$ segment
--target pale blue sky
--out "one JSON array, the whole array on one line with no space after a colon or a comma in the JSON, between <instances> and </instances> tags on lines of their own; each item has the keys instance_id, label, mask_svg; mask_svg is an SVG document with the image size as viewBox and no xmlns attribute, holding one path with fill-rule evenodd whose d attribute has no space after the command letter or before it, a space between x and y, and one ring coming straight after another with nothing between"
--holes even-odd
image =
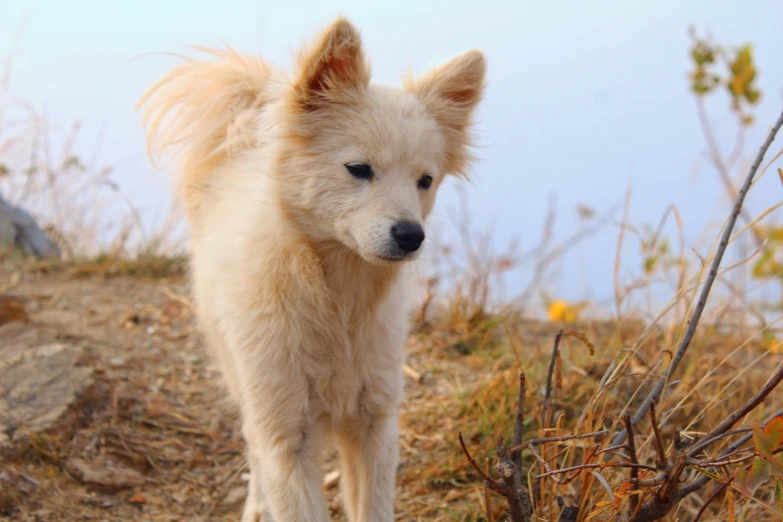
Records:
<instances>
[{"instance_id":1,"label":"pale blue sky","mask_svg":"<svg viewBox=\"0 0 783 522\"><path fill-rule=\"evenodd\" d=\"M559 236L563 237L575 226L575 204L584 203L601 210L622 200L627 184L632 186L631 220L655 223L670 202L681 208L690 246L696 245L706 225L721 222L728 206L714 174L706 165L695 108L687 87L689 24L708 30L723 43L754 42L764 97L748 140L750 156L783 105L783 69L781 65L783 2L772 0L745 2L722 0L636 2L620 1L490 1L414 2L409 0L325 2L321 1L263 2L258 0L184 1L0 0L0 55L8 49L22 12L31 12L14 66L13 90L44 110L52 123L64 129L76 117L84 122L83 147L89 151L102 126L101 162L112 165L124 190L150 215L163 213L168 203L168 178L154 175L145 155L139 117L131 110L142 91L175 62L169 57L139 55L150 52L184 51L187 44L218 45L222 40L243 51L256 52L284 67L299 44L339 12L349 17L361 30L378 81L395 83L410 64L417 73L471 47L482 48L489 60L489 89L479 114L480 160L468 192L477 228L493 222L499 244L516 235L524 248L537 242L549 192L556 194L560 211ZM609 296L617 228L611 228L591 239L561 263L562 277L554 290L568 297ZM728 145L734 133L724 98L714 104L715 123L721 140ZM757 209L780 200L783 190L771 175L751 202ZM458 197L443 193L432 225L445 222ZM638 260L630 256L628 271L638 269Z\"/></svg>"}]
</instances>

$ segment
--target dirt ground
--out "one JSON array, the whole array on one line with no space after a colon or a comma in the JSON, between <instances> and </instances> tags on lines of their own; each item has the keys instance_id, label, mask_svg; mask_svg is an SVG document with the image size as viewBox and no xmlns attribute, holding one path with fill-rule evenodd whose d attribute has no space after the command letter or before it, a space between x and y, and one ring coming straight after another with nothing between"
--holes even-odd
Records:
<instances>
[{"instance_id":1,"label":"dirt ground","mask_svg":"<svg viewBox=\"0 0 783 522\"><path fill-rule=\"evenodd\" d=\"M215 365L205 357L195 332L186 284L181 276L158 279L129 276L108 277L85 270L20 272L6 266L0 276L6 294L22 298L30 320L13 326L77 347L84 352L78 365L92 368L96 379L86 398L55 429L28 437L24 443L4 452L0 469L0 520L40 521L119 520L150 521L238 521L246 491L243 445L236 418L224 402ZM474 520L479 513L479 487L433 480L427 468L442 448L456 444L455 410L451 410L456 389L476 379L469 357L443 358L412 336L406 370L406 398L402 415L401 463L398 484L397 520ZM339 475L334 452L324 455L325 487L333 520L345 520L339 501ZM549 338L551 327L541 331L542 339Z\"/></svg>"}]
</instances>

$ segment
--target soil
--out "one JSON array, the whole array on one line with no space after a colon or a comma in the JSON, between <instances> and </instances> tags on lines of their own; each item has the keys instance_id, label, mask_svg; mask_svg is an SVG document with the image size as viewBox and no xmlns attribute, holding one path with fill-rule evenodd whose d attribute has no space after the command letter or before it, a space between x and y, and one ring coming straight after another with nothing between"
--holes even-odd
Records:
<instances>
[{"instance_id":1,"label":"soil","mask_svg":"<svg viewBox=\"0 0 783 522\"><path fill-rule=\"evenodd\" d=\"M194 330L193 315L183 276L160 279L66 270L22 271L8 264L0 272L0 292L11 305L6 325L0 327L0 346L11 346L28 357L13 359L18 364L35 360L35 349L59 353L25 372L27 391L8 385L2 390L7 400L14 391L18 401L0 419L6 441L0 440L0 520L43 521L238 521L246 492L247 478L237 417L225 402L216 365L206 357ZM477 486L434 484L424 472L433 450L455 442L456 428L444 408L454 394L454 368L459 367L462 384L474 380L475 371L459 359L435 361L438 356L412 338L406 369L406 399L402 414L401 461L398 482L397 520L470 520L480 512ZM339 499L339 472L333 451L324 456L325 488L333 520L346 520ZM75 383L57 384L57 375L79 377ZM33 410L25 417L20 417L20 400ZM540 334L550 339L555 326L548 326ZM44 416L42 425L29 421ZM13 358L3 356L9 367Z\"/></svg>"}]
</instances>

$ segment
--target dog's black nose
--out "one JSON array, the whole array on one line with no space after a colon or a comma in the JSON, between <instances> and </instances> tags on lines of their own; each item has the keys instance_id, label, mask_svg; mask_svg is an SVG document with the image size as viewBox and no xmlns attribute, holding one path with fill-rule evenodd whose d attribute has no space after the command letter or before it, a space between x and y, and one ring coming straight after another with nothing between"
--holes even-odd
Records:
<instances>
[{"instance_id":1,"label":"dog's black nose","mask_svg":"<svg viewBox=\"0 0 783 522\"><path fill-rule=\"evenodd\" d=\"M419 249L425 238L425 234L422 226L417 223L409 222L400 222L392 226L391 233L398 247L406 253L410 253Z\"/></svg>"}]
</instances>

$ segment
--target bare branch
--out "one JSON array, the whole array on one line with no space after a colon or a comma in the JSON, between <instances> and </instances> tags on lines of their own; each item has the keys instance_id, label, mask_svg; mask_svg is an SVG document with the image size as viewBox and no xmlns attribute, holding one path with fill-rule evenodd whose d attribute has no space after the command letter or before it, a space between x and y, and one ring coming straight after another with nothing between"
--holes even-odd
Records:
<instances>
[{"instance_id":1,"label":"bare branch","mask_svg":"<svg viewBox=\"0 0 783 522\"><path fill-rule=\"evenodd\" d=\"M553 350L548 372L546 384L545 395L545 400L549 400L551 398L552 386L552 381L557 358L559 351L559 345L564 332L562 328L558 333L555 338Z\"/></svg>"},{"instance_id":2,"label":"bare branch","mask_svg":"<svg viewBox=\"0 0 783 522\"><path fill-rule=\"evenodd\" d=\"M732 479L725 482L719 487L710 495L697 513L695 517L693 522L698 522L701 518L707 508L711 503L716 498L732 483L733 479Z\"/></svg>"},{"instance_id":3,"label":"bare branch","mask_svg":"<svg viewBox=\"0 0 783 522\"><path fill-rule=\"evenodd\" d=\"M565 442L573 440L593 438L601 437L607 434L609 430L601 430L601 431L578 435L572 435L556 437L548 437L532 439L510 449L509 451L515 454L531 446L554 442Z\"/></svg>"},{"instance_id":4,"label":"bare branch","mask_svg":"<svg viewBox=\"0 0 783 522\"><path fill-rule=\"evenodd\" d=\"M520 384L518 402L517 414L513 439L512 444L515 449L522 444L524 429L524 406L526 391L526 378L524 373L520 371ZM521 454L518 452L514 453L512 449L511 454L513 459L517 467L521 467Z\"/></svg>"},{"instance_id":5,"label":"bare branch","mask_svg":"<svg viewBox=\"0 0 783 522\"><path fill-rule=\"evenodd\" d=\"M744 137L743 128L741 124L738 129L739 132L735 146L735 150L731 153L728 160L724 160L721 154L706 112L703 100L699 98L697 101L697 112L704 136L707 143L709 155L713 164L717 171L729 198L737 200L737 191L731 179L731 166L735 163L744 142ZM749 223L753 220L748 213L742 208L739 214L743 220ZM763 239L759 235L755 228L752 232L757 245L763 244Z\"/></svg>"},{"instance_id":6,"label":"bare branch","mask_svg":"<svg viewBox=\"0 0 783 522\"><path fill-rule=\"evenodd\" d=\"M715 254L695 307L689 320L687 329L672 360L666 373L656 384L632 418L633 425L637 425L644 417L649 409L652 401L660 399L665 385L673 375L688 349L693 338L717 274L738 217L742 209L745 198L751 186L755 176L768 150L775 138L783 123L783 111L770 130L756 157L744 182L738 193L733 207L722 234ZM625 431L620 431L612 442L612 446L621 443L625 438Z\"/></svg>"},{"instance_id":7,"label":"bare branch","mask_svg":"<svg viewBox=\"0 0 783 522\"><path fill-rule=\"evenodd\" d=\"M629 468L642 469L652 471L657 471L654 466L636 463L612 462L607 462L605 463L601 463L583 464L556 470L550 470L543 474L537 475L533 478L539 479L579 470L587 469L610 468ZM644 481L639 481L640 485Z\"/></svg>"},{"instance_id":8,"label":"bare branch","mask_svg":"<svg viewBox=\"0 0 783 522\"><path fill-rule=\"evenodd\" d=\"M691 459L688 460L688 466L698 466L703 468L712 467L719 467L743 462L755 457L759 454L755 452L754 453L741 457L735 459L707 461L699 461Z\"/></svg>"},{"instance_id":9,"label":"bare branch","mask_svg":"<svg viewBox=\"0 0 783 522\"><path fill-rule=\"evenodd\" d=\"M505 496L507 491L504 485L499 483L482 470L478 465L471 455L466 446L463 439L462 433L460 431L459 436L460 444L465 455L470 463L482 477L485 481L488 487L489 487L498 493Z\"/></svg>"},{"instance_id":10,"label":"bare branch","mask_svg":"<svg viewBox=\"0 0 783 522\"><path fill-rule=\"evenodd\" d=\"M633 427L631 421L630 412L626 412L623 418L627 436L627 447L631 463L638 464ZM630 482L636 485L631 491L638 491L638 468L632 467L630 470ZM630 504L629 510L632 515L635 512L638 505L638 496L632 493L629 498Z\"/></svg>"},{"instance_id":11,"label":"bare branch","mask_svg":"<svg viewBox=\"0 0 783 522\"><path fill-rule=\"evenodd\" d=\"M665 449L657 420L655 404L655 400L652 400L650 404L650 413L651 423L654 431L659 464L664 468L668 465Z\"/></svg>"},{"instance_id":12,"label":"bare branch","mask_svg":"<svg viewBox=\"0 0 783 522\"><path fill-rule=\"evenodd\" d=\"M718 436L726 432L746 415L758 406L774 389L783 379L783 365L781 365L764 386L755 396L739 408L734 411L707 434L701 438L705 440L709 440Z\"/></svg>"},{"instance_id":13,"label":"bare branch","mask_svg":"<svg viewBox=\"0 0 783 522\"><path fill-rule=\"evenodd\" d=\"M702 474L690 483L682 487L682 493L684 497L702 488L710 479L709 475ZM723 458L740 448L752 438L752 433L749 433L744 436L732 444L721 454L719 458ZM761 426L763 428L770 422L777 417L783 415L783 409L776 412L762 423Z\"/></svg>"},{"instance_id":14,"label":"bare branch","mask_svg":"<svg viewBox=\"0 0 783 522\"><path fill-rule=\"evenodd\" d=\"M690 458L694 456L714 443L719 441L725 438L736 434L752 432L752 428L740 428L742 429L731 430L693 445L689 449L687 454Z\"/></svg>"}]
</instances>

